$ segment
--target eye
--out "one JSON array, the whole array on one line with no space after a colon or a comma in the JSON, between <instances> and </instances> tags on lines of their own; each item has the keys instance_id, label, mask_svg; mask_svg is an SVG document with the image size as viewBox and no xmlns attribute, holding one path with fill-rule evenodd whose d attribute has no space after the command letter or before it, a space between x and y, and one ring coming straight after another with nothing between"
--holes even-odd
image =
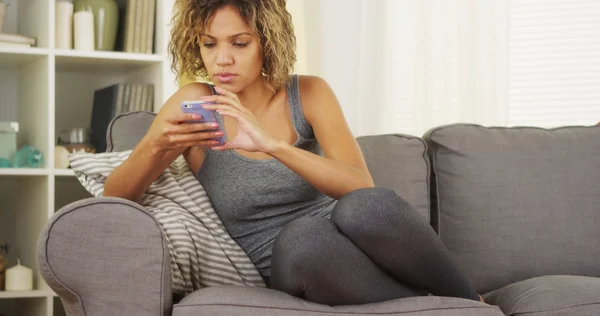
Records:
<instances>
[{"instance_id":1,"label":"eye","mask_svg":"<svg viewBox=\"0 0 600 316\"><path fill-rule=\"evenodd\" d=\"M244 48L248 46L248 43L246 42L237 42L233 44L235 47L241 48Z\"/></svg>"},{"instance_id":2,"label":"eye","mask_svg":"<svg viewBox=\"0 0 600 316\"><path fill-rule=\"evenodd\" d=\"M216 44L212 42L206 42L202 45L206 48L211 48L215 47Z\"/></svg>"}]
</instances>

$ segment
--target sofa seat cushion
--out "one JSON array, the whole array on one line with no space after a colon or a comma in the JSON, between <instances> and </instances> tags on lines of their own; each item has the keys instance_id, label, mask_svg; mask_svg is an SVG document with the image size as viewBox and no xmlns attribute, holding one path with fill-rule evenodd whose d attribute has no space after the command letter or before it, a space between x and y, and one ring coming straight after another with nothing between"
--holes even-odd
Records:
<instances>
[{"instance_id":1,"label":"sofa seat cushion","mask_svg":"<svg viewBox=\"0 0 600 316\"><path fill-rule=\"evenodd\" d=\"M509 316L556 316L560 315L579 316L595 316L600 315L600 278L579 276L571 276L561 275L559 276L545 276L533 278L515 283L484 295L486 302L499 306L504 313Z\"/></svg>"},{"instance_id":2,"label":"sofa seat cushion","mask_svg":"<svg viewBox=\"0 0 600 316\"><path fill-rule=\"evenodd\" d=\"M399 299L378 303L350 306L338 306L334 307L313 303L272 289L235 286L220 286L203 289L190 294L177 304L174 305L173 316L188 316L209 315L213 316L230 315L242 315L247 316L258 315L265 316L276 315L293 316L297 315L310 316L345 315L373 315L438 316L504 316L498 307L469 300L445 297L428 296Z\"/></svg>"}]
</instances>

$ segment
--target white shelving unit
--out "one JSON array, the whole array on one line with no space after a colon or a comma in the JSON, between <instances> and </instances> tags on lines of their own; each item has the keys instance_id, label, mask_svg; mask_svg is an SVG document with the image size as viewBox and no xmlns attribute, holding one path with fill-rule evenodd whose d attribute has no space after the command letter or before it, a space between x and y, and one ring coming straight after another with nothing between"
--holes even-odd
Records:
<instances>
[{"instance_id":1,"label":"white shelving unit","mask_svg":"<svg viewBox=\"0 0 600 316\"><path fill-rule=\"evenodd\" d=\"M7 107L17 107L12 111L20 125L18 136L18 147L30 144L41 150L45 158L44 167L37 169L0 169L0 240L10 244L9 267L15 265L18 256L22 264L34 269L34 290L27 292L0 292L0 316L49 316L65 314L60 300L41 278L36 261L36 247L38 236L52 215L60 208L72 202L90 196L75 178L72 170L54 169L54 148L61 130L79 127L88 127L90 123L94 90L117 83L152 83L155 87L155 110L159 109L162 105L177 89L176 79L170 68L166 50L169 36L169 26L174 0L157 0L155 54L135 54L119 52L62 50L54 48L55 0L9 0L9 10L3 31L7 33L17 33L37 38L37 47L27 48L0 48L0 113L11 112ZM0 121L12 119L4 118L0 116Z\"/></svg>"}]
</instances>

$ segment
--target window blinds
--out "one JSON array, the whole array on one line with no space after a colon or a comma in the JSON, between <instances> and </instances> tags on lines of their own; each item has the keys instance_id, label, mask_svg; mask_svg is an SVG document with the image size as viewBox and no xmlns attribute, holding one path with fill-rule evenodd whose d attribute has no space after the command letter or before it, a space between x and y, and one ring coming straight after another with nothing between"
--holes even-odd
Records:
<instances>
[{"instance_id":1,"label":"window blinds","mask_svg":"<svg viewBox=\"0 0 600 316\"><path fill-rule=\"evenodd\" d=\"M544 127L554 127L566 125L590 125L600 121L600 0L512 0L509 7L509 26L508 119L508 124L512 126L530 125Z\"/></svg>"}]
</instances>

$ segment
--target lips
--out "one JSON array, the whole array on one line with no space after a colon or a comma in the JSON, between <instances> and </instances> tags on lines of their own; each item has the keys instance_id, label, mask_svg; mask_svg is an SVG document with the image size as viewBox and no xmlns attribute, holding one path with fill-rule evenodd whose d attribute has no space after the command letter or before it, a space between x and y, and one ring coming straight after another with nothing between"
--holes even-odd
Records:
<instances>
[{"instance_id":1,"label":"lips","mask_svg":"<svg viewBox=\"0 0 600 316\"><path fill-rule=\"evenodd\" d=\"M215 74L215 77L222 83L228 83L232 82L237 75L232 73L228 73L222 72L224 73L219 73Z\"/></svg>"}]
</instances>

